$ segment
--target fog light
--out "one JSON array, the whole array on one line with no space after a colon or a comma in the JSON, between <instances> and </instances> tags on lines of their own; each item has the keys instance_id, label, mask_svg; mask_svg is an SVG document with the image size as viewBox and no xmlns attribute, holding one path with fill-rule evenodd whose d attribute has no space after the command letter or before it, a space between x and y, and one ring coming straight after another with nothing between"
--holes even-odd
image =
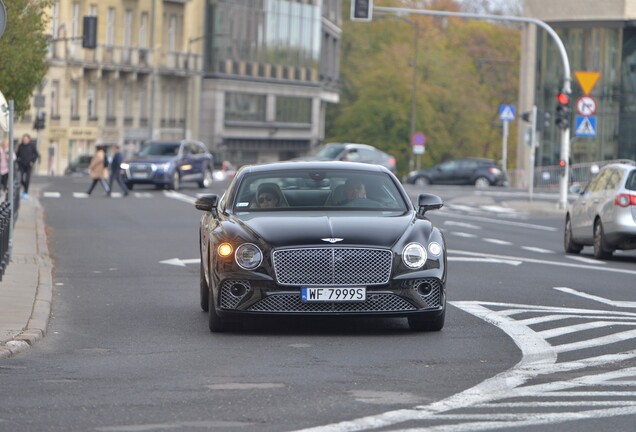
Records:
<instances>
[{"instance_id":1,"label":"fog light","mask_svg":"<svg viewBox=\"0 0 636 432\"><path fill-rule=\"evenodd\" d=\"M245 286L241 284L233 284L230 289L230 293L234 296L236 297L240 297L244 296L247 290Z\"/></svg>"}]
</instances>

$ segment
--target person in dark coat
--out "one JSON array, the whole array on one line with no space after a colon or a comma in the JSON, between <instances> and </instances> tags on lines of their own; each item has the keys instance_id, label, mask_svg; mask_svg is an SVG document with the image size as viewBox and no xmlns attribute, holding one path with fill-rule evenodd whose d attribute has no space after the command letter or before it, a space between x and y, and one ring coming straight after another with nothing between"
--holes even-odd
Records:
<instances>
[{"instance_id":1,"label":"person in dark coat","mask_svg":"<svg viewBox=\"0 0 636 432\"><path fill-rule=\"evenodd\" d=\"M110 165L109 188L108 196L112 195L111 194L114 181L116 181L122 190L124 197L128 195L129 191L121 175L121 164L123 160L121 149L119 145L113 145L113 156Z\"/></svg>"},{"instance_id":2,"label":"person in dark coat","mask_svg":"<svg viewBox=\"0 0 636 432\"><path fill-rule=\"evenodd\" d=\"M23 189L22 198L27 199L32 170L36 162L40 157L39 153L29 134L23 134L22 141L16 152L16 159L20 172L20 178Z\"/></svg>"}]
</instances>

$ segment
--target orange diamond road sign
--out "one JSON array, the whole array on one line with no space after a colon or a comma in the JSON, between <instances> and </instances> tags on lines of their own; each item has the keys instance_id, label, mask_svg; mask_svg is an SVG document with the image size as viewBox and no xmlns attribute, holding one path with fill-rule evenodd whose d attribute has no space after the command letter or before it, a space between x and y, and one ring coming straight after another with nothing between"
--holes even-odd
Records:
<instances>
[{"instance_id":1,"label":"orange diamond road sign","mask_svg":"<svg viewBox=\"0 0 636 432\"><path fill-rule=\"evenodd\" d=\"M581 87L585 95L588 96L600 77L601 73L599 72L575 71L575 75L579 84Z\"/></svg>"}]
</instances>

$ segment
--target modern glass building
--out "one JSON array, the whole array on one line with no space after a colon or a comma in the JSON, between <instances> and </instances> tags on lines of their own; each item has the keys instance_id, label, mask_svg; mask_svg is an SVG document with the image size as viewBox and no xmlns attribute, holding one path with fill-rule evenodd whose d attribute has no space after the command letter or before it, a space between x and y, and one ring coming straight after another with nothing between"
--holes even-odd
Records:
<instances>
[{"instance_id":1,"label":"modern glass building","mask_svg":"<svg viewBox=\"0 0 636 432\"><path fill-rule=\"evenodd\" d=\"M601 2L583 2L575 0L527 0L524 7L524 15L542 20L553 27L565 45L572 73L571 115L570 122L572 164L625 158L636 160L636 0L608 0ZM520 111L529 111L535 103L538 108L540 129L535 165L557 165L561 155L561 133L554 123L555 111L557 105L556 96L562 88L564 73L562 60L554 41L545 31L527 24L522 35L522 53L520 103ZM577 112L577 101L584 93L575 76L576 71L600 73L600 78L588 95L596 99L595 126L593 135L582 123L581 114ZM527 167L529 148L520 138L518 167Z\"/></svg>"},{"instance_id":2,"label":"modern glass building","mask_svg":"<svg viewBox=\"0 0 636 432\"><path fill-rule=\"evenodd\" d=\"M206 7L206 31L202 37L204 45L204 71L200 133L211 149L236 164L258 163L288 159L305 154L321 143L324 136L324 120L327 103L338 103L339 52L342 0L208 0Z\"/></svg>"}]
</instances>

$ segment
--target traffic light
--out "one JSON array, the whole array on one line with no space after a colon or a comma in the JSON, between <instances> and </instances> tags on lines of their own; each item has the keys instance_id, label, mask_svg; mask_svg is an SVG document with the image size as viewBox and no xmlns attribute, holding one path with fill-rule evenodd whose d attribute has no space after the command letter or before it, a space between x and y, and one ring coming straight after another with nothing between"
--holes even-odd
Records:
<instances>
[{"instance_id":1,"label":"traffic light","mask_svg":"<svg viewBox=\"0 0 636 432\"><path fill-rule=\"evenodd\" d=\"M351 0L351 21L371 21L372 18L373 0Z\"/></svg>"},{"instance_id":2,"label":"traffic light","mask_svg":"<svg viewBox=\"0 0 636 432\"><path fill-rule=\"evenodd\" d=\"M84 16L83 21L82 48L95 49L97 46L97 16Z\"/></svg>"},{"instance_id":3,"label":"traffic light","mask_svg":"<svg viewBox=\"0 0 636 432\"><path fill-rule=\"evenodd\" d=\"M525 112L521 114L521 117L523 121L530 123L532 122L532 117L531 119L532 113L530 112Z\"/></svg>"},{"instance_id":4,"label":"traffic light","mask_svg":"<svg viewBox=\"0 0 636 432\"><path fill-rule=\"evenodd\" d=\"M562 158L559 162L559 173L561 177L565 176L566 168L566 161L563 159Z\"/></svg>"},{"instance_id":5,"label":"traffic light","mask_svg":"<svg viewBox=\"0 0 636 432\"><path fill-rule=\"evenodd\" d=\"M39 112L34 122L33 128L36 130L41 130L45 128L46 117L46 113L44 112Z\"/></svg>"},{"instance_id":6,"label":"traffic light","mask_svg":"<svg viewBox=\"0 0 636 432\"><path fill-rule=\"evenodd\" d=\"M570 120L570 109L569 104L570 100L569 96L565 93L561 92L556 97L558 103L556 108L555 123L560 129L564 130L569 128Z\"/></svg>"}]
</instances>

